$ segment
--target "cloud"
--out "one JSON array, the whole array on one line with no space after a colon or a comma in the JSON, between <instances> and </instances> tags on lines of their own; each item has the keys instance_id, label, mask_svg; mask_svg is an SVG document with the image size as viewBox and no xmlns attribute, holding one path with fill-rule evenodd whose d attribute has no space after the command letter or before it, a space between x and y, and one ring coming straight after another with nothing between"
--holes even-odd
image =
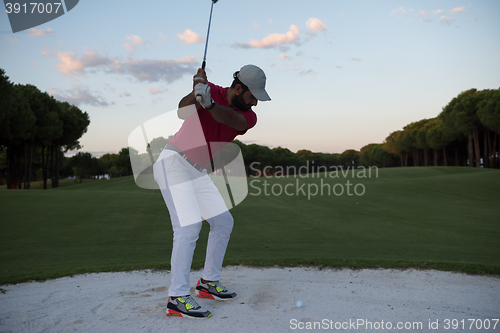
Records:
<instances>
[{"instance_id":1,"label":"cloud","mask_svg":"<svg viewBox=\"0 0 500 333\"><path fill-rule=\"evenodd\" d=\"M83 56L79 56L73 52L58 52L57 57L61 62L55 67L61 72L71 77L77 76L81 76L92 73L100 72L130 76L141 82L156 82L163 81L171 83L180 78L186 74L192 74L196 69L198 62L194 57L186 56L180 59L137 59L130 57L124 60L116 59L90 51L84 51Z\"/></svg>"},{"instance_id":2,"label":"cloud","mask_svg":"<svg viewBox=\"0 0 500 333\"><path fill-rule=\"evenodd\" d=\"M290 57L289 56L289 55L281 54L280 57L281 60L285 60Z\"/></svg>"},{"instance_id":3,"label":"cloud","mask_svg":"<svg viewBox=\"0 0 500 333\"><path fill-rule=\"evenodd\" d=\"M310 74L317 74L317 72L314 72L312 68L306 69L304 69L303 64L304 63L296 62L288 62L284 64L285 71L289 71L297 73L300 76L304 76Z\"/></svg>"},{"instance_id":4,"label":"cloud","mask_svg":"<svg viewBox=\"0 0 500 333\"><path fill-rule=\"evenodd\" d=\"M444 16L441 16L440 21L442 24L451 25L455 22L455 19Z\"/></svg>"},{"instance_id":5,"label":"cloud","mask_svg":"<svg viewBox=\"0 0 500 333\"><path fill-rule=\"evenodd\" d=\"M91 51L84 51L83 57L78 58L74 52L57 52L57 58L62 62L55 67L60 71L65 74L82 76L86 73L86 69L91 68L95 68L104 67L110 65L111 60L105 56L103 56Z\"/></svg>"},{"instance_id":6,"label":"cloud","mask_svg":"<svg viewBox=\"0 0 500 333\"><path fill-rule=\"evenodd\" d=\"M317 18L312 18L312 17L307 20L306 25L309 30L316 32L325 31L326 29L326 24L321 21Z\"/></svg>"},{"instance_id":7,"label":"cloud","mask_svg":"<svg viewBox=\"0 0 500 333\"><path fill-rule=\"evenodd\" d=\"M424 17L426 14L426 12L422 10L423 11L419 11L419 13L415 14L415 16L419 21L423 23L427 23L432 21L432 19L424 19Z\"/></svg>"},{"instance_id":8,"label":"cloud","mask_svg":"<svg viewBox=\"0 0 500 333\"><path fill-rule=\"evenodd\" d=\"M422 10L420 11L416 14L415 15L415 16L419 21L423 23L427 23L432 21L432 19L424 19L424 17L426 14L426 12Z\"/></svg>"},{"instance_id":9,"label":"cloud","mask_svg":"<svg viewBox=\"0 0 500 333\"><path fill-rule=\"evenodd\" d=\"M450 13L460 13L465 12L465 6L460 6L462 7L457 7L452 9L451 11L450 9Z\"/></svg>"},{"instance_id":10,"label":"cloud","mask_svg":"<svg viewBox=\"0 0 500 333\"><path fill-rule=\"evenodd\" d=\"M165 87L152 87L148 89L151 94L153 95L162 94L168 91L169 90Z\"/></svg>"},{"instance_id":11,"label":"cloud","mask_svg":"<svg viewBox=\"0 0 500 333\"><path fill-rule=\"evenodd\" d=\"M78 106L84 104L97 107L106 107L115 104L114 102L110 103L104 99L96 92L91 92L87 85L76 85L75 88L66 90L54 89L54 91L48 93L56 99L61 101L65 101L71 104Z\"/></svg>"},{"instance_id":12,"label":"cloud","mask_svg":"<svg viewBox=\"0 0 500 333\"><path fill-rule=\"evenodd\" d=\"M257 40L253 39L246 43L235 43L235 47L246 48L273 48L278 46L282 46L288 44L297 43L299 40L298 36L301 30L296 26L292 24L289 29L291 29L287 33L283 34L275 33L270 34L261 40Z\"/></svg>"},{"instance_id":13,"label":"cloud","mask_svg":"<svg viewBox=\"0 0 500 333\"><path fill-rule=\"evenodd\" d=\"M421 11L417 14L414 16L418 18L425 16L426 14L426 12L422 10L423 11Z\"/></svg>"},{"instance_id":14,"label":"cloud","mask_svg":"<svg viewBox=\"0 0 500 333\"><path fill-rule=\"evenodd\" d=\"M260 28L260 24L259 24L255 22L254 22L252 26L253 29L255 30L259 30Z\"/></svg>"},{"instance_id":15,"label":"cloud","mask_svg":"<svg viewBox=\"0 0 500 333\"><path fill-rule=\"evenodd\" d=\"M48 57L55 56L57 54L57 50L52 47L47 47L49 46L45 47L44 48L44 49L40 51L40 54L44 56L44 57Z\"/></svg>"},{"instance_id":16,"label":"cloud","mask_svg":"<svg viewBox=\"0 0 500 333\"><path fill-rule=\"evenodd\" d=\"M195 71L198 64L194 57L185 56L184 58L172 60L168 59L159 60L155 59L135 59L129 58L122 62L115 60L112 65L106 68L106 72L133 76L137 80L143 82L152 82L165 81L168 83L172 83L186 74L191 74Z\"/></svg>"},{"instance_id":17,"label":"cloud","mask_svg":"<svg viewBox=\"0 0 500 333\"><path fill-rule=\"evenodd\" d=\"M402 7L398 7L400 8L391 11L391 15L394 15L398 13L405 14L406 12L406 10Z\"/></svg>"},{"instance_id":18,"label":"cloud","mask_svg":"<svg viewBox=\"0 0 500 333\"><path fill-rule=\"evenodd\" d=\"M17 43L20 41L16 38L5 37L3 42L1 42L6 44L7 43L12 44Z\"/></svg>"},{"instance_id":19,"label":"cloud","mask_svg":"<svg viewBox=\"0 0 500 333\"><path fill-rule=\"evenodd\" d=\"M424 17L428 14L437 15L443 13L443 9L431 10L433 11L416 10L410 9L408 10L402 7L398 7L400 8L391 11L391 15L399 14L405 14L408 12L415 12L415 16L420 22L425 23L431 22L434 20ZM456 20L445 16L441 16L440 21L443 24L452 25ZM453 13L457 13L465 11L465 6L460 6L449 11ZM410 23L415 21L406 21Z\"/></svg>"},{"instance_id":20,"label":"cloud","mask_svg":"<svg viewBox=\"0 0 500 333\"><path fill-rule=\"evenodd\" d=\"M138 36L134 35L130 36L125 37L132 43L124 43L123 45L128 52L136 52L136 49L138 45L145 45L146 43L143 39Z\"/></svg>"},{"instance_id":21,"label":"cloud","mask_svg":"<svg viewBox=\"0 0 500 333\"><path fill-rule=\"evenodd\" d=\"M50 27L46 29L48 30L38 30L33 28L28 31L29 35L31 38L35 38L37 36L45 36L53 34L55 34L55 33Z\"/></svg>"},{"instance_id":22,"label":"cloud","mask_svg":"<svg viewBox=\"0 0 500 333\"><path fill-rule=\"evenodd\" d=\"M187 29L181 34L177 34L177 35L181 41L185 44L196 44L205 42L205 39L201 37L197 34L189 29Z\"/></svg>"},{"instance_id":23,"label":"cloud","mask_svg":"<svg viewBox=\"0 0 500 333\"><path fill-rule=\"evenodd\" d=\"M162 33L159 33L158 35L157 44L162 44L166 39L167 41L168 37Z\"/></svg>"},{"instance_id":24,"label":"cloud","mask_svg":"<svg viewBox=\"0 0 500 333\"><path fill-rule=\"evenodd\" d=\"M350 60L355 61L361 61L361 59L352 57L351 56Z\"/></svg>"},{"instance_id":25,"label":"cloud","mask_svg":"<svg viewBox=\"0 0 500 333\"><path fill-rule=\"evenodd\" d=\"M311 68L307 70L301 70L299 71L299 75L302 76L309 74L314 74L313 70Z\"/></svg>"}]
</instances>

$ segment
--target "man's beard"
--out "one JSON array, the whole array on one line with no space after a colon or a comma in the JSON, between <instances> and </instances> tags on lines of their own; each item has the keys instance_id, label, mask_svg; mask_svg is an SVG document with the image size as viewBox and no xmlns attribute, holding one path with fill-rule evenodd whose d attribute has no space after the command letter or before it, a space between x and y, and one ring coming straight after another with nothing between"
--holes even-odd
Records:
<instances>
[{"instance_id":1,"label":"man's beard","mask_svg":"<svg viewBox=\"0 0 500 333\"><path fill-rule=\"evenodd\" d=\"M252 104L246 104L243 97L243 93L239 95L234 95L231 102L232 102L232 106L242 111L247 111L251 108Z\"/></svg>"}]
</instances>

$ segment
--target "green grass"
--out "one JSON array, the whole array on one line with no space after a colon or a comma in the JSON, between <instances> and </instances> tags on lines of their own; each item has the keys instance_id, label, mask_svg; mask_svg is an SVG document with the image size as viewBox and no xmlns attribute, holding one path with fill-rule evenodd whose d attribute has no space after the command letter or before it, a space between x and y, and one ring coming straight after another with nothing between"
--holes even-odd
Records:
<instances>
[{"instance_id":1,"label":"green grass","mask_svg":"<svg viewBox=\"0 0 500 333\"><path fill-rule=\"evenodd\" d=\"M369 267L406 268L411 267L461 271L474 274L500 274L500 170L446 167L379 169L378 178L373 172L371 178L333 178L317 173L315 178L268 178L250 179L249 195L242 203L231 211L235 219L235 224L225 259L225 264L272 266L319 265L333 267ZM139 189L130 176L106 181L95 181L43 191L0 190L1 213L0 252L0 284L20 282L35 279L44 279L89 272L130 270L147 268L168 269L171 251L172 233L168 212L159 191ZM307 198L307 187L327 183L330 187L336 183L346 184L347 179L352 184L363 184L367 192L361 196L327 194L325 184L324 195ZM204 221L194 258L193 268L202 268L209 225ZM289 184L288 190L295 195L265 196L263 181L268 182L267 191ZM302 185L306 195L296 195L297 181ZM256 187L261 187L262 193L256 197Z\"/></svg>"}]
</instances>

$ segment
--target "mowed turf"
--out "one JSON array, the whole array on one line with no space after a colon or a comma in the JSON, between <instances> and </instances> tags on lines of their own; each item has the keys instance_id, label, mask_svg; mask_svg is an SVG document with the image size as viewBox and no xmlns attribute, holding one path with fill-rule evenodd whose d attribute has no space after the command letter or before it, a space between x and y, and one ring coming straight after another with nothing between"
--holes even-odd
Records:
<instances>
[{"instance_id":1,"label":"mowed turf","mask_svg":"<svg viewBox=\"0 0 500 333\"><path fill-rule=\"evenodd\" d=\"M461 271L479 274L500 274L500 170L445 167L379 169L354 174L328 173L282 178L249 178L249 196L232 211L235 224L224 263L264 266L312 265L338 267L414 267ZM131 176L107 181L103 180L43 191L15 190L1 190L0 275L0 284L21 282L26 280L52 278L79 273L141 269L168 269L173 236L168 212L159 191L137 188ZM204 222L194 257L193 268L203 267L209 225Z\"/></svg>"}]
</instances>

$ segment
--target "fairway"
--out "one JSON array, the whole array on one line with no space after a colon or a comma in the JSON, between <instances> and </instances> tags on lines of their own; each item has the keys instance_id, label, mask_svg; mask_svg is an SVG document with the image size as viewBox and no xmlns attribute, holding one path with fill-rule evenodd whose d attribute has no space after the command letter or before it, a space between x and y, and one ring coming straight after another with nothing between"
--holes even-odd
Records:
<instances>
[{"instance_id":1,"label":"fairway","mask_svg":"<svg viewBox=\"0 0 500 333\"><path fill-rule=\"evenodd\" d=\"M231 211L236 220L224 263L262 266L284 265L319 265L337 267L414 267L461 271L479 274L500 274L500 207L500 170L450 167L381 168L370 178L346 177L333 178L326 174L316 174L314 178L249 178L249 194L245 201ZM115 271L152 268L169 269L172 230L167 209L159 191L137 188L131 176L109 180L102 180L42 191L0 190L2 212L0 240L0 284L21 282L33 279L44 279L87 272ZM362 184L365 190L364 195L317 195L308 197L294 191L298 181L306 190L312 184L345 184L348 179L353 184ZM204 223L194 256L193 269L203 266L209 224ZM287 186L294 195L274 195L269 191ZM269 195L265 195L264 181L266 181Z\"/></svg>"}]
</instances>

